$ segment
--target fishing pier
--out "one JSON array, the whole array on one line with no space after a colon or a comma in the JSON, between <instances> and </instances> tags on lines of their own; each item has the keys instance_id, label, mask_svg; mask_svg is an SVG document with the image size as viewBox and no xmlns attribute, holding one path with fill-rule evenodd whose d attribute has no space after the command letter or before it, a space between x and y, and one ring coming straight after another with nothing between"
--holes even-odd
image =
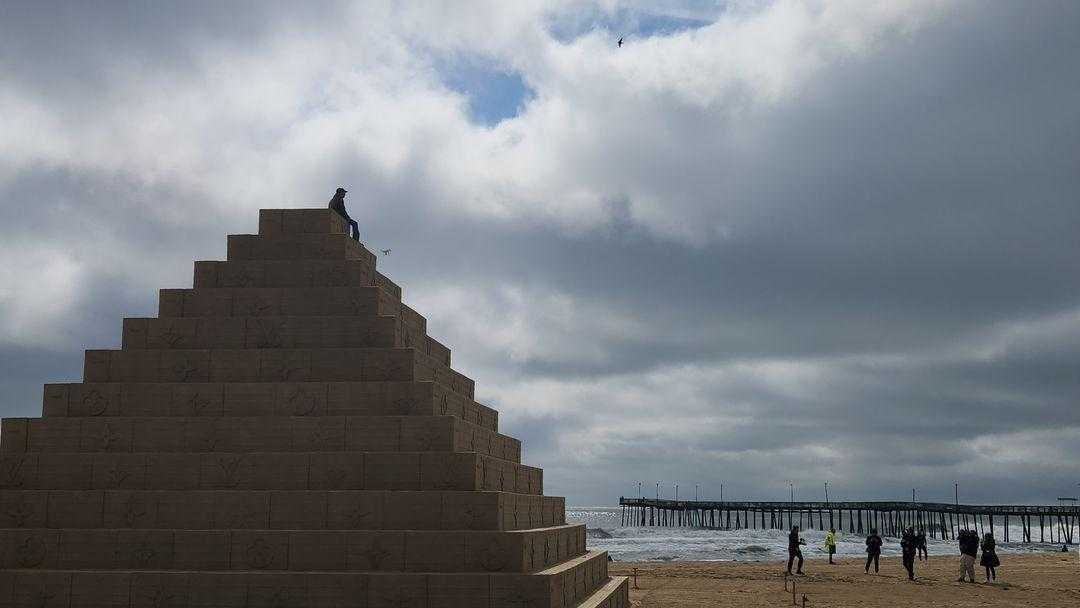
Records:
<instances>
[{"instance_id":1,"label":"fishing pier","mask_svg":"<svg viewBox=\"0 0 1080 608\"><path fill-rule=\"evenodd\" d=\"M866 534L871 528L886 536L899 536L905 528L924 529L930 538L953 539L960 530L972 529L981 533L990 532L1003 542L1074 544L1075 530L1080 528L1080 506L982 505L895 501L820 502L768 501L690 501L620 497L623 525L709 528L716 529L787 529L796 524L802 529L835 530ZM1010 539L1010 526L1019 526L1021 539ZM995 522L1003 533L998 535Z\"/></svg>"}]
</instances>

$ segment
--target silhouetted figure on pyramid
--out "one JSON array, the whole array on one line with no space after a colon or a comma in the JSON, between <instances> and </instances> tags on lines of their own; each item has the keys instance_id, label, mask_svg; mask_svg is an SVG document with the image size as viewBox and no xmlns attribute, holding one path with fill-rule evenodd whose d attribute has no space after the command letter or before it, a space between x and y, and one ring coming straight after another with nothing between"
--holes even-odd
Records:
<instances>
[{"instance_id":1,"label":"silhouetted figure on pyramid","mask_svg":"<svg viewBox=\"0 0 1080 608\"><path fill-rule=\"evenodd\" d=\"M359 232L357 222L350 217L346 210L345 205L344 198L347 191L343 188L339 187L329 203L329 207L341 215L347 222L353 239L359 241Z\"/></svg>"}]
</instances>

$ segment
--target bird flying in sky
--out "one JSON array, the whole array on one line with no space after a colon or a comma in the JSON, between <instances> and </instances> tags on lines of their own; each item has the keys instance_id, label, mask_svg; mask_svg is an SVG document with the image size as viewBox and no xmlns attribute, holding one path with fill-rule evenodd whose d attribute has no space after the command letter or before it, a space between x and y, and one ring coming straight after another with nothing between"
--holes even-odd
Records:
<instances>
[{"instance_id":1,"label":"bird flying in sky","mask_svg":"<svg viewBox=\"0 0 1080 608\"><path fill-rule=\"evenodd\" d=\"M384 255L388 255L391 253L391 249L381 249L381 250Z\"/></svg>"},{"instance_id":2,"label":"bird flying in sky","mask_svg":"<svg viewBox=\"0 0 1080 608\"><path fill-rule=\"evenodd\" d=\"M625 38L621 37L618 40L617 44L620 49L623 44Z\"/></svg>"}]
</instances>

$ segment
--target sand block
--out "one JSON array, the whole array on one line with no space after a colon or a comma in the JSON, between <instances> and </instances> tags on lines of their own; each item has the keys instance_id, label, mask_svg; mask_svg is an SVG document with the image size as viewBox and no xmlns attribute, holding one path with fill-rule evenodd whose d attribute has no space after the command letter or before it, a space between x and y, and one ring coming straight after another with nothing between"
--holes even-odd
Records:
<instances>
[{"instance_id":1,"label":"sand block","mask_svg":"<svg viewBox=\"0 0 1080 608\"><path fill-rule=\"evenodd\" d=\"M328 207L322 208L280 209L260 209L258 227L259 235L267 238L303 235L334 234L343 234L348 225L342 216Z\"/></svg>"},{"instance_id":2,"label":"sand block","mask_svg":"<svg viewBox=\"0 0 1080 608\"><path fill-rule=\"evenodd\" d=\"M195 261L194 288L282 288L383 286L377 281L373 263L360 259L337 260L243 260L221 261ZM394 293L393 287L384 282L387 289Z\"/></svg>"},{"instance_id":3,"label":"sand block","mask_svg":"<svg viewBox=\"0 0 1080 608\"><path fill-rule=\"evenodd\" d=\"M231 261L252 260L331 260L352 259L364 261L374 267L376 262L375 255L358 242L344 234L304 234L284 235L270 238L257 235L238 234L227 236L227 259Z\"/></svg>"}]
</instances>

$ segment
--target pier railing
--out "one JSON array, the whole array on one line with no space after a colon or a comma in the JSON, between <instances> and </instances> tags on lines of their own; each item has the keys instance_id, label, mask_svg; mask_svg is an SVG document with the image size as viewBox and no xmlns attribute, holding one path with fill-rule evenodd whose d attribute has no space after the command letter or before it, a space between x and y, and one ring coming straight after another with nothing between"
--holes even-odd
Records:
<instances>
[{"instance_id":1,"label":"pier railing","mask_svg":"<svg viewBox=\"0 0 1080 608\"><path fill-rule=\"evenodd\" d=\"M846 529L850 533L866 533L872 528L887 536L898 536L905 528L923 529L931 538L954 539L959 530L970 529L997 534L995 519L1002 525L1002 542L1010 542L1010 518L1020 527L1021 537L1017 542L1033 542L1074 544L1075 531L1080 525L1080 505L977 505L925 502L893 501L796 502L790 501L694 501L620 497L623 525L696 527L726 529L787 529L794 525L807 529ZM1034 527L1038 527L1037 542Z\"/></svg>"}]
</instances>

